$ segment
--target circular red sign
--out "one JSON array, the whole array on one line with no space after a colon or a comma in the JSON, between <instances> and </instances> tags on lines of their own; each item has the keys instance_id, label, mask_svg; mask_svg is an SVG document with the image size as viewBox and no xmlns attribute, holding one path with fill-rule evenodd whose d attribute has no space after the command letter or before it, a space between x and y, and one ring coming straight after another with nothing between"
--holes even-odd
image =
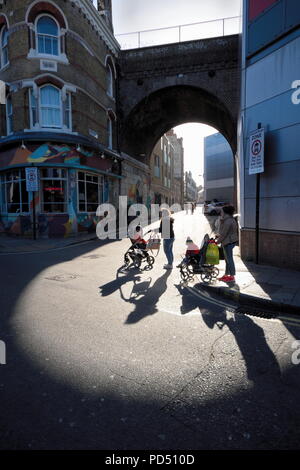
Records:
<instances>
[{"instance_id":1,"label":"circular red sign","mask_svg":"<svg viewBox=\"0 0 300 470\"><path fill-rule=\"evenodd\" d=\"M257 155L261 152L262 146L261 141L259 140L255 140L252 144L251 150L253 155Z\"/></svg>"}]
</instances>

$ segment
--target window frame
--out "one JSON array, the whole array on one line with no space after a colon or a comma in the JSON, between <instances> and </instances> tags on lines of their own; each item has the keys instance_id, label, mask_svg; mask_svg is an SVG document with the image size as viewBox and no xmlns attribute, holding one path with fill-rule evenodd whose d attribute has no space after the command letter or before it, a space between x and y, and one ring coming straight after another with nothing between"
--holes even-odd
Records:
<instances>
[{"instance_id":1,"label":"window frame","mask_svg":"<svg viewBox=\"0 0 300 470\"><path fill-rule=\"evenodd\" d=\"M114 76L113 69L110 63L107 63L107 95L111 98L115 98Z\"/></svg>"},{"instance_id":2,"label":"window frame","mask_svg":"<svg viewBox=\"0 0 300 470\"><path fill-rule=\"evenodd\" d=\"M66 173L64 178L58 177L43 177L41 171L40 173L40 189L39 193L40 197L40 214L47 215L64 215L68 214L68 202L69 188L68 173L68 169L66 168L61 168L53 166L54 167L47 167L39 169L42 171L42 170L46 169L47 170L52 169L62 170ZM57 204L64 204L64 211L62 212L46 212L44 211L44 207L45 201L44 203L43 192L43 182L50 180L65 181L65 201L61 203L54 203ZM45 204L50 204L51 203L47 203Z\"/></svg>"},{"instance_id":3,"label":"window frame","mask_svg":"<svg viewBox=\"0 0 300 470\"><path fill-rule=\"evenodd\" d=\"M5 44L3 44L3 38L5 30L8 33L8 28L6 22L2 27L0 33L0 44L1 48L0 59L0 68L1 70L9 64L8 44L8 34L7 35L7 39ZM4 55L4 50L6 50L7 61L4 63L3 59Z\"/></svg>"},{"instance_id":4,"label":"window frame","mask_svg":"<svg viewBox=\"0 0 300 470\"><path fill-rule=\"evenodd\" d=\"M46 130L52 131L73 132L72 129L73 122L72 117L72 96L71 91L66 91L66 99L67 100L63 101L63 90L59 88L50 82L48 82L38 87L37 98L34 95L34 88L30 86L29 93L29 97L30 129L39 130L41 131ZM42 115L41 94L41 90L47 86L51 86L59 91L60 109L60 120L61 124L59 127L55 126L47 127L42 125ZM66 124L66 113L68 113L68 119L70 126L69 128ZM36 118L36 122L34 122L33 115L33 110L35 107ZM36 101L33 104L33 98Z\"/></svg>"},{"instance_id":5,"label":"window frame","mask_svg":"<svg viewBox=\"0 0 300 470\"><path fill-rule=\"evenodd\" d=\"M23 202L22 182L26 182L25 168L17 168L9 170L0 173L0 200L1 204L0 205L1 211L4 215L9 216L15 216L26 215L30 214L30 206L29 195L25 188L28 198L28 202ZM19 178L18 182L19 186L20 202L20 212L9 212L8 207L6 187L10 182L13 182L13 180L6 180L6 175L13 172L18 172ZM28 211L23 211L22 209L23 205L28 205ZM21 173L22 170L24 170L24 178L22 178ZM14 202L10 204L15 204Z\"/></svg>"},{"instance_id":6,"label":"window frame","mask_svg":"<svg viewBox=\"0 0 300 470\"><path fill-rule=\"evenodd\" d=\"M108 149L113 150L113 122L114 122L111 116L108 113L107 120L107 145Z\"/></svg>"},{"instance_id":7,"label":"window frame","mask_svg":"<svg viewBox=\"0 0 300 470\"><path fill-rule=\"evenodd\" d=\"M12 99L11 95L8 95L6 99L6 130L7 136L13 134L13 110ZM9 103L11 108L10 113L9 112Z\"/></svg>"},{"instance_id":8,"label":"window frame","mask_svg":"<svg viewBox=\"0 0 300 470\"><path fill-rule=\"evenodd\" d=\"M87 205L88 205L87 199L86 182L87 184L86 177L88 175L94 177L96 176L98 179L98 183L96 183L88 181L88 183L97 184L98 188L98 200L97 207L101 204L103 203L104 197L104 176L97 173L95 173L83 170L78 170L77 172L77 176L76 180L77 184L77 213L80 214L96 214L97 210L93 211L87 211ZM84 200L85 208L86 210L81 210L79 204L80 204L79 195L79 182L83 182L84 184L84 194L85 198ZM84 180L80 179L79 178L79 173L83 173L84 175Z\"/></svg>"},{"instance_id":9,"label":"window frame","mask_svg":"<svg viewBox=\"0 0 300 470\"><path fill-rule=\"evenodd\" d=\"M48 83L39 87L39 94L38 107L39 125L41 129L63 129L63 109L62 94L61 89L50 83ZM59 101L59 108L56 106L46 105L48 106L42 106L42 101L41 96L42 90L46 88L47 87L51 87L58 91ZM42 109L46 109L51 109L55 110L59 109L60 117L60 125L47 126L43 125L42 118Z\"/></svg>"},{"instance_id":10,"label":"window frame","mask_svg":"<svg viewBox=\"0 0 300 470\"><path fill-rule=\"evenodd\" d=\"M35 49L37 57L39 57L51 59L58 59L62 54L60 40L61 42L61 28L58 22L54 16L50 14L45 12L46 13L42 13L35 18L34 26L35 38ZM57 54L49 54L45 52L39 52L39 37L40 35L55 38L57 39ZM38 23L42 17L48 17L51 19L56 23L57 27L57 36L47 35L49 34L38 33Z\"/></svg>"}]
</instances>

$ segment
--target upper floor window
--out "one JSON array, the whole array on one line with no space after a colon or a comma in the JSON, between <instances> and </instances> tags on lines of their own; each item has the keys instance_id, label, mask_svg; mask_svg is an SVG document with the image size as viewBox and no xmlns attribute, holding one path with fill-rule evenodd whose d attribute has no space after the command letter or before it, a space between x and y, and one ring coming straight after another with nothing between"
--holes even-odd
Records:
<instances>
[{"instance_id":1,"label":"upper floor window","mask_svg":"<svg viewBox=\"0 0 300 470\"><path fill-rule=\"evenodd\" d=\"M60 52L59 49L59 37L60 33L58 24L53 18L47 15L43 15L37 19L36 25L37 41L37 49L39 54L45 54L49 55L58 56Z\"/></svg>"},{"instance_id":2,"label":"upper floor window","mask_svg":"<svg viewBox=\"0 0 300 470\"><path fill-rule=\"evenodd\" d=\"M108 64L107 67L107 94L112 97L114 96L114 83L112 67Z\"/></svg>"},{"instance_id":3,"label":"upper floor window","mask_svg":"<svg viewBox=\"0 0 300 470\"><path fill-rule=\"evenodd\" d=\"M47 85L40 89L40 110L41 126L50 128L53 127L59 128L62 127L61 97L61 93L59 89L51 85Z\"/></svg>"},{"instance_id":4,"label":"upper floor window","mask_svg":"<svg viewBox=\"0 0 300 470\"><path fill-rule=\"evenodd\" d=\"M1 48L1 68L5 66L8 62L8 30L6 26L3 26L1 30L0 38Z\"/></svg>"},{"instance_id":5,"label":"upper floor window","mask_svg":"<svg viewBox=\"0 0 300 470\"><path fill-rule=\"evenodd\" d=\"M111 149L113 148L113 123L111 117L109 116L107 120L107 126L108 144L108 148Z\"/></svg>"},{"instance_id":6,"label":"upper floor window","mask_svg":"<svg viewBox=\"0 0 300 470\"><path fill-rule=\"evenodd\" d=\"M60 129L71 130L72 125L71 112L71 96L68 91L65 95L65 99L63 99L63 94L61 90L53 85L48 84L40 87L36 95L32 89L30 93L31 126L30 127L52 129Z\"/></svg>"},{"instance_id":7,"label":"upper floor window","mask_svg":"<svg viewBox=\"0 0 300 470\"><path fill-rule=\"evenodd\" d=\"M7 127L7 135L11 134L13 131L13 112L12 101L11 96L8 96L6 100L6 109Z\"/></svg>"}]
</instances>

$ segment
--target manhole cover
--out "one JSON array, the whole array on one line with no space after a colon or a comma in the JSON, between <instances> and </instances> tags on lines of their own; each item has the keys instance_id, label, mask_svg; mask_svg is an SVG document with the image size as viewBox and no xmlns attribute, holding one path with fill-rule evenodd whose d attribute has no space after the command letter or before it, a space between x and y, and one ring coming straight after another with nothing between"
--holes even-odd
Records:
<instances>
[{"instance_id":1,"label":"manhole cover","mask_svg":"<svg viewBox=\"0 0 300 470\"><path fill-rule=\"evenodd\" d=\"M51 276L46 277L45 279L57 281L61 282L65 282L70 280L78 278L78 275L74 274L70 274L66 273L64 274L59 274Z\"/></svg>"}]
</instances>

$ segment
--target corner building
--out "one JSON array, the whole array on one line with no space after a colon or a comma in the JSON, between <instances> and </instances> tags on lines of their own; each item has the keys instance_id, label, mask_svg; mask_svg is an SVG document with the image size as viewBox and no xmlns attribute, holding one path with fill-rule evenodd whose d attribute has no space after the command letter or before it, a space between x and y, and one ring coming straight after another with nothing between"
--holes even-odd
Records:
<instances>
[{"instance_id":1,"label":"corner building","mask_svg":"<svg viewBox=\"0 0 300 470\"><path fill-rule=\"evenodd\" d=\"M0 104L0 233L31 236L33 231L33 206L36 212L37 232L38 237L53 237L74 235L82 231L93 231L97 222L96 211L98 205L103 202L116 203L121 185L121 157L118 149L116 103L117 76L116 65L119 46L113 35L110 0L97 1L85 0L4 0L0 8L0 79L5 82L6 104ZM39 191L26 192L25 169L33 166L38 168Z\"/></svg>"}]
</instances>

